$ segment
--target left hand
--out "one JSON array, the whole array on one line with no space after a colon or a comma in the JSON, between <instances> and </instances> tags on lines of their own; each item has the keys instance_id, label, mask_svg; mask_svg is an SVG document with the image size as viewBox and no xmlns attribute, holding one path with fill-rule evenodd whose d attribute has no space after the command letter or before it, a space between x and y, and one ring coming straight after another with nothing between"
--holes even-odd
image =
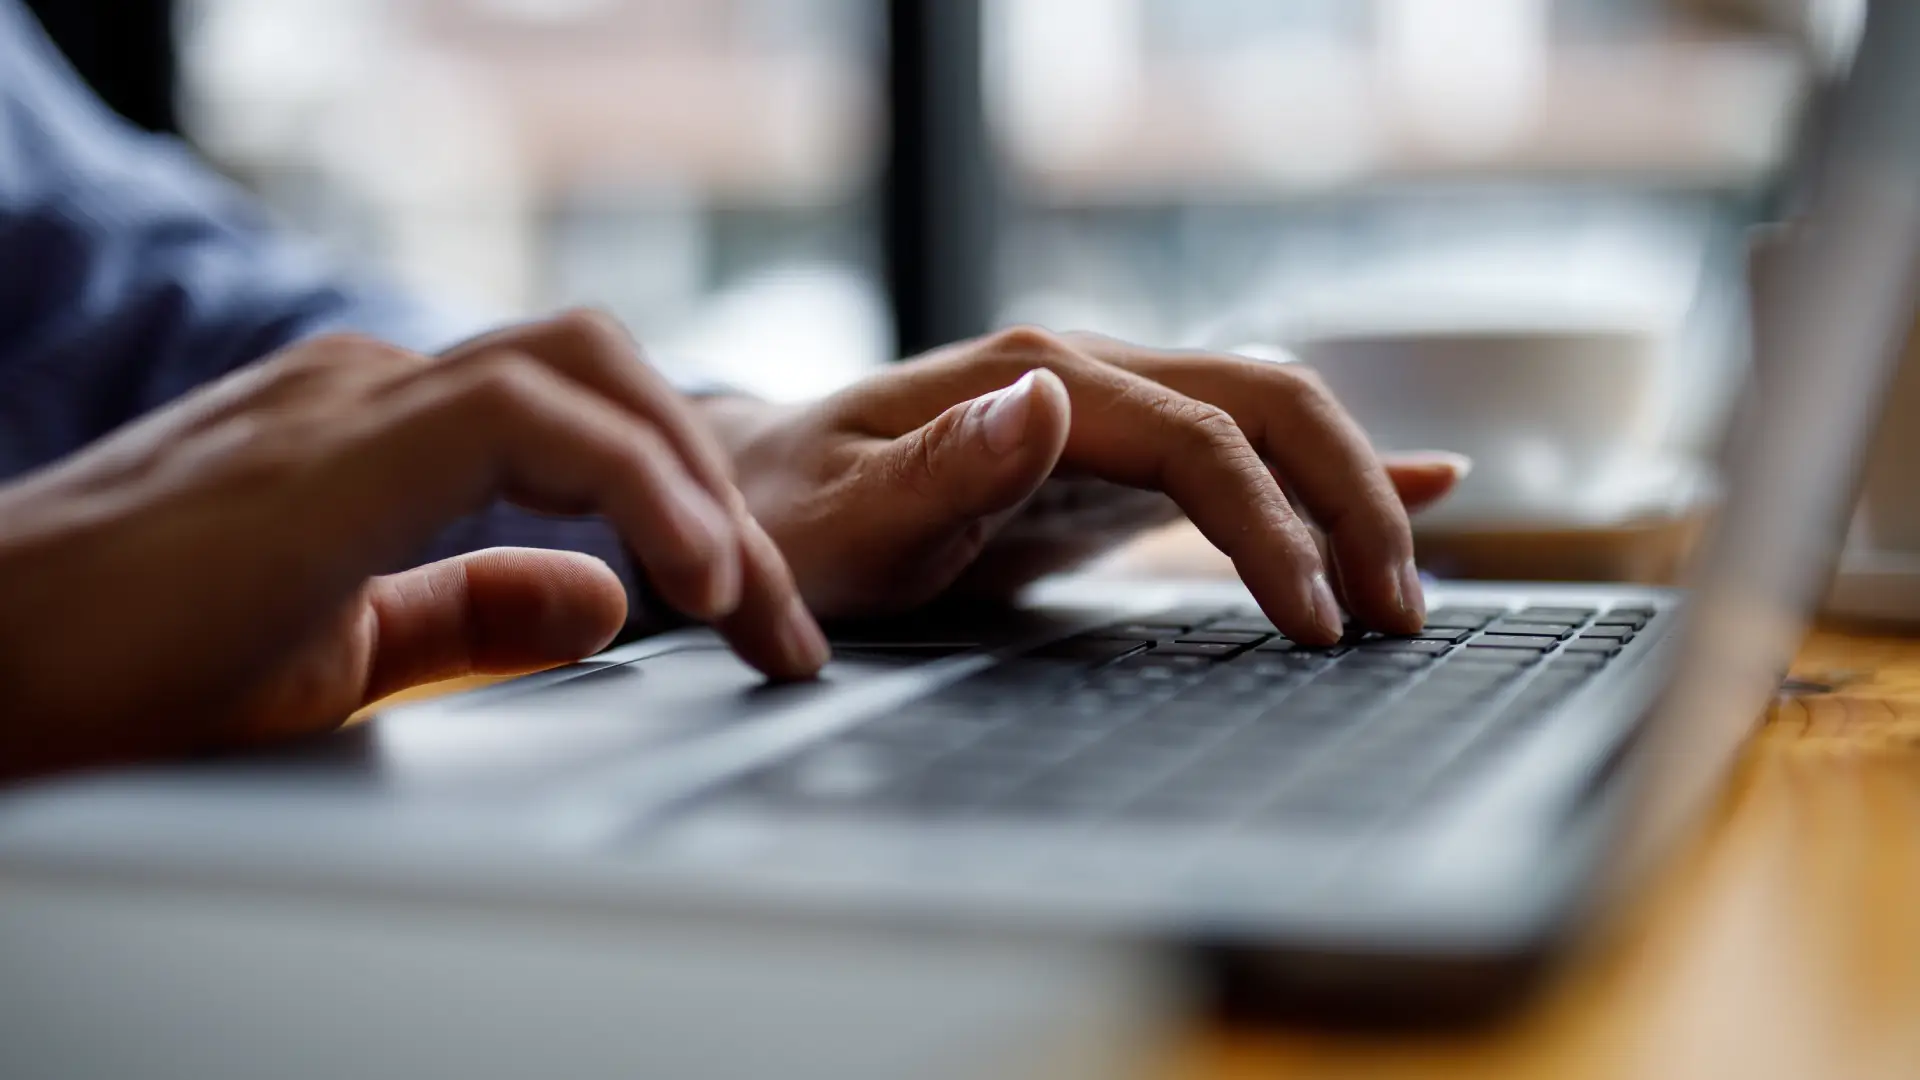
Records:
<instances>
[{"instance_id":1,"label":"left hand","mask_svg":"<svg viewBox=\"0 0 1920 1080\"><path fill-rule=\"evenodd\" d=\"M1302 642L1330 642L1341 634L1341 601L1363 622L1388 631L1415 631L1425 617L1406 512L1442 498L1465 472L1465 460L1442 452L1383 459L1309 369L1223 354L1150 350L1095 335L1015 329L937 350L805 407L776 407L735 399L711 399L705 409L732 456L741 492L786 558L811 609L825 618L902 611L957 587L1007 592L1040 576L1083 562L1183 512L1228 556L1275 625Z\"/></svg>"}]
</instances>

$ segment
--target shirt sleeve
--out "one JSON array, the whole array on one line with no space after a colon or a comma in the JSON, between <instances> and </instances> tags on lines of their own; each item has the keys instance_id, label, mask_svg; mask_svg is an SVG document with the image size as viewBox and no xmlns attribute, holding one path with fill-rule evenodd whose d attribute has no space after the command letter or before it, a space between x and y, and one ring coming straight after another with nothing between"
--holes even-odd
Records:
<instances>
[{"instance_id":1,"label":"shirt sleeve","mask_svg":"<svg viewBox=\"0 0 1920 1080\"><path fill-rule=\"evenodd\" d=\"M301 338L327 332L356 330L423 352L437 351L485 328L342 269L272 226L255 201L206 167L181 142L136 131L94 98L17 0L0 0L0 482L64 457L132 419ZM628 584L639 614L640 591L624 546L601 520L548 518L499 504L448 529L419 561L490 546L518 545L587 551L609 562Z\"/></svg>"}]
</instances>

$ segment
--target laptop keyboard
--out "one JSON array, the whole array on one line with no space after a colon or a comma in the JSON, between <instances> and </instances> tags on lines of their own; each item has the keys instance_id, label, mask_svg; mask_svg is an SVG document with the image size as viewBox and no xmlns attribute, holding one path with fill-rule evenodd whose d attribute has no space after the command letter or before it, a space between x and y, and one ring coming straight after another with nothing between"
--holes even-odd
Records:
<instances>
[{"instance_id":1,"label":"laptop keyboard","mask_svg":"<svg viewBox=\"0 0 1920 1080\"><path fill-rule=\"evenodd\" d=\"M999 817L1287 826L1356 824L1418 811L1596 676L1657 617L1651 606L1444 607L1430 613L1425 630L1406 638L1355 631L1337 648L1307 648L1286 639L1261 614L1244 610L1178 610L1090 631L1027 652L728 782L700 803L743 803L780 813L846 810L917 817Z\"/></svg>"}]
</instances>

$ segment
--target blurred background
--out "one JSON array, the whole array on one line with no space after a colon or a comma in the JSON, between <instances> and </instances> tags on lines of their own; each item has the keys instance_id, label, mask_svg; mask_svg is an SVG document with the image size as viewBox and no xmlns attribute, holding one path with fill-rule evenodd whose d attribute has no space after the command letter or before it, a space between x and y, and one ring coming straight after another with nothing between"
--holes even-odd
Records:
<instances>
[{"instance_id":1,"label":"blurred background","mask_svg":"<svg viewBox=\"0 0 1920 1080\"><path fill-rule=\"evenodd\" d=\"M627 319L663 364L780 398L818 393L898 356L1014 321L1096 330L1152 343L1288 347L1317 363L1386 444L1443 438L1482 421L1458 409L1422 430L1381 387L1402 384L1395 342L1431 357L1436 334L1484 357L1497 338L1525 364L1560 364L1544 396L1507 402L1559 433L1575 406L1604 412L1605 438L1633 445L1637 461L1704 455L1745 362L1741 283L1744 231L1778 202L1796 134L1820 73L1844 65L1861 14L1858 0L389 0L40 0L42 17L117 108L151 127L176 128L296 226L421 290L489 316L598 302ZM1629 515L1646 492L1532 432L1471 450L1522 463L1494 486L1600 493L1559 519ZM1441 389L1417 388L1423 409L1450 383L1504 384L1505 369L1432 366Z\"/></svg>"}]
</instances>

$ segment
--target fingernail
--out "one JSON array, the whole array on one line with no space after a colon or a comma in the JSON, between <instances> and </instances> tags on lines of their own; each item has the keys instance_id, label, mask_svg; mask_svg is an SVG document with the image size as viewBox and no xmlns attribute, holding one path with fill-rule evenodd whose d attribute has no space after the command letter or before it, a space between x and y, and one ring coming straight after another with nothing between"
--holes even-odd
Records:
<instances>
[{"instance_id":1,"label":"fingernail","mask_svg":"<svg viewBox=\"0 0 1920 1080\"><path fill-rule=\"evenodd\" d=\"M1310 591L1316 622L1328 639L1337 639L1344 634L1344 623L1341 610L1324 574L1315 572L1311 580Z\"/></svg>"},{"instance_id":2,"label":"fingernail","mask_svg":"<svg viewBox=\"0 0 1920 1080\"><path fill-rule=\"evenodd\" d=\"M830 658L830 648L816 621L797 596L789 606L779 632L781 646L790 667L796 671L814 672L824 666Z\"/></svg>"},{"instance_id":3,"label":"fingernail","mask_svg":"<svg viewBox=\"0 0 1920 1080\"><path fill-rule=\"evenodd\" d=\"M1397 589L1400 610L1411 622L1424 622L1426 611L1424 587L1414 560L1410 558L1401 565L1397 573Z\"/></svg>"},{"instance_id":4,"label":"fingernail","mask_svg":"<svg viewBox=\"0 0 1920 1080\"><path fill-rule=\"evenodd\" d=\"M1466 455L1448 451L1433 450L1416 452L1408 455L1403 459L1419 464L1430 464L1447 468L1453 473L1456 481L1463 480L1472 472L1474 464L1473 459Z\"/></svg>"},{"instance_id":5,"label":"fingernail","mask_svg":"<svg viewBox=\"0 0 1920 1080\"><path fill-rule=\"evenodd\" d=\"M1032 401L1036 378L1035 371L1029 371L1013 384L987 395L982 401L980 419L987 448L997 454L1006 454L1018 447L1025 439L1032 408Z\"/></svg>"}]
</instances>

